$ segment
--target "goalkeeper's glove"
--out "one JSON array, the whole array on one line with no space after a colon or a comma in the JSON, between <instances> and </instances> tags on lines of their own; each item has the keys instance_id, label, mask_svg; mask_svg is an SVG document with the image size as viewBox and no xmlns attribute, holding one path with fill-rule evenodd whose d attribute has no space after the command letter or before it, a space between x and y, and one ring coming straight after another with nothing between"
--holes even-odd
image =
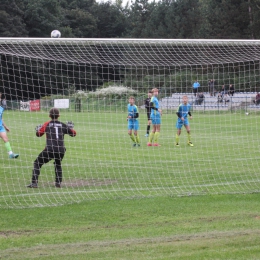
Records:
<instances>
[{"instance_id":1,"label":"goalkeeper's glove","mask_svg":"<svg viewBox=\"0 0 260 260\"><path fill-rule=\"evenodd\" d=\"M75 128L74 127L74 123L72 121L68 121L67 123L67 127L71 129Z\"/></svg>"},{"instance_id":2,"label":"goalkeeper's glove","mask_svg":"<svg viewBox=\"0 0 260 260\"><path fill-rule=\"evenodd\" d=\"M35 127L35 131L38 132L42 126L42 124L39 125Z\"/></svg>"}]
</instances>

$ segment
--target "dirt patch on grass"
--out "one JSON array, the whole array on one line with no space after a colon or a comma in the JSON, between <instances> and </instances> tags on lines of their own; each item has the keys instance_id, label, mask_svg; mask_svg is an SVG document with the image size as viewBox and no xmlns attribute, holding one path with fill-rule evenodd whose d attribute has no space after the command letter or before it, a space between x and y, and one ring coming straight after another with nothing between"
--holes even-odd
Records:
<instances>
[{"instance_id":1,"label":"dirt patch on grass","mask_svg":"<svg viewBox=\"0 0 260 260\"><path fill-rule=\"evenodd\" d=\"M85 187L102 186L109 186L114 184L117 183L117 180L111 179L72 179L62 182L62 187ZM47 182L49 183L44 183L40 186L52 186L55 184L53 183Z\"/></svg>"}]
</instances>

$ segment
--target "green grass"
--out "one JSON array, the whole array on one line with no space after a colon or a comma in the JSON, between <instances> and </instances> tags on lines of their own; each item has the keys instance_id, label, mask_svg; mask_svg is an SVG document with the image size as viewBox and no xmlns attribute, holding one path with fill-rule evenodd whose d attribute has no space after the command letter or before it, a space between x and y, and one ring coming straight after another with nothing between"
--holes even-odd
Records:
<instances>
[{"instance_id":1,"label":"green grass","mask_svg":"<svg viewBox=\"0 0 260 260\"><path fill-rule=\"evenodd\" d=\"M151 259L259 259L259 253L260 231L259 194L251 194L243 195L216 195L183 197L179 198L161 197L126 200L104 200L92 201L59 207L52 207L25 209L7 209L1 210L0 239L0 259L138 259L142 260Z\"/></svg>"},{"instance_id":2,"label":"green grass","mask_svg":"<svg viewBox=\"0 0 260 260\"><path fill-rule=\"evenodd\" d=\"M257 123L258 115L254 114L247 116L243 113L194 113L194 119L191 123L193 147L187 146L187 138L184 130L180 140L180 147L174 147L176 115L170 114L163 115L162 129L160 139L161 147L147 147L145 135L146 121L145 114L141 114L140 122L141 128L139 132L142 144L140 148L133 148L131 141L127 134L127 125L125 113L84 113L62 112L61 121L73 120L78 134L76 138L66 137L67 152L63 164L63 171L64 179L62 192L53 188L54 176L53 164L49 163L42 168L39 185L40 189L27 190L26 186L30 181L33 162L45 144L45 138L36 138L34 129L37 124L42 123L48 119L46 112L32 113L7 111L5 115L6 121L12 131L9 136L14 151L20 153L20 158L14 161L7 159L5 147L1 146L1 154L0 163L4 166L3 171L0 175L1 188L0 207L24 207L57 205L78 202L88 199L121 198L152 196L173 196L251 192L259 192L259 177L258 170L259 152L256 148L258 127Z\"/></svg>"},{"instance_id":3,"label":"green grass","mask_svg":"<svg viewBox=\"0 0 260 260\"><path fill-rule=\"evenodd\" d=\"M73 120L78 134L76 138L66 137L67 152L63 164L64 181L62 190L53 188L54 174L53 163L43 166L38 189L27 189L25 185L30 183L33 161L44 146L45 138L36 138L34 129L36 125L48 120L46 112L33 113L6 111L4 115L5 122L12 129L8 135L14 151L20 153L19 160L8 160L4 146L1 146L0 195L1 218L0 225L0 259L149 259L259 259L260 253L258 248L260 237L259 187L258 114L252 113L248 116L243 113L201 113L195 112L191 123L193 147L186 146L186 131L181 134L181 147L174 147L176 114L164 114L160 139L161 147L147 147L145 135L146 120L145 114L141 113L140 124L140 134L142 145L139 149L133 148L126 129L126 115L122 113L85 113L62 112L61 121Z\"/></svg>"}]
</instances>

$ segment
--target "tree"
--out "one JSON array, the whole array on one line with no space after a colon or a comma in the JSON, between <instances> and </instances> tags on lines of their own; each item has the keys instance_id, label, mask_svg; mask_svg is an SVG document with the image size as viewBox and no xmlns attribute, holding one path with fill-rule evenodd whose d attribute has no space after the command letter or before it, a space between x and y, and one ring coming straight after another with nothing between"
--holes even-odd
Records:
<instances>
[{"instance_id":1,"label":"tree","mask_svg":"<svg viewBox=\"0 0 260 260\"><path fill-rule=\"evenodd\" d=\"M250 37L249 23L250 24L248 12L248 7L244 0L209 0L207 1L202 1L202 13L204 17L204 21L200 30L200 36L204 38L225 38L229 39L246 38Z\"/></svg>"},{"instance_id":2,"label":"tree","mask_svg":"<svg viewBox=\"0 0 260 260\"><path fill-rule=\"evenodd\" d=\"M77 9L66 10L65 12L64 19L61 25L71 28L72 37L83 38L89 38L94 37L97 31L96 19L90 12L76 8Z\"/></svg>"},{"instance_id":3,"label":"tree","mask_svg":"<svg viewBox=\"0 0 260 260\"><path fill-rule=\"evenodd\" d=\"M251 38L254 39L259 39L260 37L260 29L259 31L260 23L260 0L249 0L243 4L246 5L247 11L248 9L248 14L250 22L250 26Z\"/></svg>"},{"instance_id":4,"label":"tree","mask_svg":"<svg viewBox=\"0 0 260 260\"><path fill-rule=\"evenodd\" d=\"M60 20L61 16L60 11L60 6L58 0L28 0L25 13L25 20L29 34L30 37L50 37L51 30L58 29L60 25Z\"/></svg>"},{"instance_id":5,"label":"tree","mask_svg":"<svg viewBox=\"0 0 260 260\"><path fill-rule=\"evenodd\" d=\"M0 36L3 37L26 37L28 34L25 23L23 21L23 17L24 13L23 12L17 4L15 0L1 0L0 3Z\"/></svg>"},{"instance_id":6,"label":"tree","mask_svg":"<svg viewBox=\"0 0 260 260\"><path fill-rule=\"evenodd\" d=\"M154 2L150 3L146 0L137 0L131 4L127 19L129 20L128 25L128 27L127 36L131 38L147 38L149 33L146 27L149 20L154 7L156 6Z\"/></svg>"},{"instance_id":7,"label":"tree","mask_svg":"<svg viewBox=\"0 0 260 260\"><path fill-rule=\"evenodd\" d=\"M92 12L95 18L96 16L97 18L97 28L96 37L107 38L116 37L120 37L125 34L126 24L126 18L124 14L124 11L120 3L115 4L117 5L112 4L109 2L103 2L105 3L95 4L92 8Z\"/></svg>"}]
</instances>

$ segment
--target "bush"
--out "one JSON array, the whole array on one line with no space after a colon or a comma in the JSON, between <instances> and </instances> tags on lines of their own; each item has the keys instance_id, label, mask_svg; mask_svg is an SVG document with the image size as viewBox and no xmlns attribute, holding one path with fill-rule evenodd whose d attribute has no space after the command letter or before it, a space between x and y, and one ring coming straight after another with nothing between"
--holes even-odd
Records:
<instances>
[{"instance_id":1,"label":"bush","mask_svg":"<svg viewBox=\"0 0 260 260\"><path fill-rule=\"evenodd\" d=\"M127 87L123 86L108 86L110 87L98 89L94 92L89 92L88 95L89 98L94 97L101 98L105 98L107 97L111 99L121 99L122 97L131 96L129 95L136 96L138 92L137 91Z\"/></svg>"}]
</instances>

